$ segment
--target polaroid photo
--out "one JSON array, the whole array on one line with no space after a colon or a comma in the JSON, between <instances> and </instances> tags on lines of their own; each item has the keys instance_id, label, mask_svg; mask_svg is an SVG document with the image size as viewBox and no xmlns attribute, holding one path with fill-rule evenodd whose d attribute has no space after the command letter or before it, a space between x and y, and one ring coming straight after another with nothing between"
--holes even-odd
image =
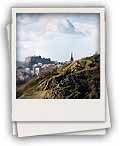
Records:
<instances>
[{"instance_id":1,"label":"polaroid photo","mask_svg":"<svg viewBox=\"0 0 120 146\"><path fill-rule=\"evenodd\" d=\"M79 126L76 133L76 131L72 132L71 132L69 127L69 132L65 131L67 132L65 134L64 131L57 132L60 130L57 129L56 128L57 134L58 136L58 134L61 135L105 135L105 129L102 128L104 127L104 128L108 128L110 127L110 123L109 112L106 112L108 118L106 118L107 124L103 124L105 125L102 127L97 126L99 127L97 127L98 130L91 130L92 129L92 125L91 124L91 129L88 128L87 130L89 130L89 131L79 131L81 130ZM40 132L35 129L41 129L42 125L42 124L39 123L39 127L37 122L37 127L33 125L36 123L29 123L28 121L28 125L24 128L26 129L23 130L23 128L27 123L26 121L26 123L18 122L19 127L19 129L17 130L16 124L18 123L16 122L14 122L12 123L13 135L17 135L17 133L17 131L20 131L18 130L22 128L23 131L29 131L29 134L25 133L27 134L21 134L23 133L19 132L18 133L21 133L19 136L21 137L28 136L32 136L39 135L39 133L42 134L40 130ZM7 30L8 48L10 50L8 51L11 52L10 43L10 24L8 24L6 28ZM31 134L31 129L32 131L31 127L35 127L34 130L34 134L33 131ZM52 132L52 135L54 134L48 127L49 134L51 134L50 132ZM50 126L51 128L51 122L50 124L48 123L47 127ZM109 108L107 104L106 109ZM70 127L71 127L70 124L71 123L68 123ZM102 130L100 130L98 129L101 128L103 129ZM86 127L88 126L85 123ZM81 127L83 124L82 122ZM63 132L62 133L62 134L59 133ZM108 102L108 97L107 100ZM12 53L10 53L8 53L10 54ZM29 128L28 126L29 124ZM81 129L83 130L83 128ZM86 130L86 128L84 129ZM63 123L62 124L63 126ZM27 129L26 128L27 126Z\"/></svg>"},{"instance_id":2,"label":"polaroid photo","mask_svg":"<svg viewBox=\"0 0 120 146\"><path fill-rule=\"evenodd\" d=\"M12 8L12 41L11 45L12 51L12 121L105 121L105 23L104 8Z\"/></svg>"}]
</instances>

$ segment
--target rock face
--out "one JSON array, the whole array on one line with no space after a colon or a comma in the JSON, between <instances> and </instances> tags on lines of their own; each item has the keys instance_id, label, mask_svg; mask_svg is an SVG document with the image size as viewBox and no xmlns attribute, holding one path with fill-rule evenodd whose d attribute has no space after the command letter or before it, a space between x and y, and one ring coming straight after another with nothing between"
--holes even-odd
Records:
<instances>
[{"instance_id":1,"label":"rock face","mask_svg":"<svg viewBox=\"0 0 120 146\"><path fill-rule=\"evenodd\" d=\"M33 78L27 83L23 86L17 89L17 98L26 99L73 99L99 99L100 97L100 55L95 54L94 56L88 57L75 61L72 62L65 65L61 68L59 70L59 68L47 73L42 75L38 78Z\"/></svg>"}]
</instances>

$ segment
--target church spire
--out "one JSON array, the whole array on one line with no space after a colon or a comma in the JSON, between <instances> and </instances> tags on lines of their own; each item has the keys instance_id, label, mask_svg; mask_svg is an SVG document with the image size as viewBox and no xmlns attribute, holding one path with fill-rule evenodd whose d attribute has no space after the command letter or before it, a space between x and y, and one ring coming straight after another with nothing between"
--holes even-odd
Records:
<instances>
[{"instance_id":1,"label":"church spire","mask_svg":"<svg viewBox=\"0 0 120 146\"><path fill-rule=\"evenodd\" d=\"M73 54L71 51L71 56L70 60L71 62L74 61Z\"/></svg>"}]
</instances>

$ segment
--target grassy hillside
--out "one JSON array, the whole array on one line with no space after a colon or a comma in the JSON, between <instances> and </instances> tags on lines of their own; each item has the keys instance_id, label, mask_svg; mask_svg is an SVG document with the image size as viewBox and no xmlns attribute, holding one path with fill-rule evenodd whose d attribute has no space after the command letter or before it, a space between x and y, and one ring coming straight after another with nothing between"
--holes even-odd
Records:
<instances>
[{"instance_id":1,"label":"grassy hillside","mask_svg":"<svg viewBox=\"0 0 120 146\"><path fill-rule=\"evenodd\" d=\"M27 83L19 88L17 88L17 98L26 99L99 99L100 97L100 55L95 54L95 55L81 59L65 65L60 69L56 69L50 73L47 73L43 75L38 78L33 78Z\"/></svg>"}]
</instances>

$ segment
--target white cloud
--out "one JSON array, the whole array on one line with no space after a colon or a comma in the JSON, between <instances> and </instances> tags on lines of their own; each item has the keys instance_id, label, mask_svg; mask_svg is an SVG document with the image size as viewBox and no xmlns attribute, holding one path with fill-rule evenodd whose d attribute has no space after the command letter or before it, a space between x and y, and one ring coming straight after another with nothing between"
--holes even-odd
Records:
<instances>
[{"instance_id":1,"label":"white cloud","mask_svg":"<svg viewBox=\"0 0 120 146\"><path fill-rule=\"evenodd\" d=\"M97 34L99 30L98 26L92 24L82 23L74 23L75 28L75 32L78 33L80 32L84 34L85 35L94 35L95 32Z\"/></svg>"},{"instance_id":2,"label":"white cloud","mask_svg":"<svg viewBox=\"0 0 120 146\"><path fill-rule=\"evenodd\" d=\"M38 40L40 35L42 35L47 32L52 32L69 33L79 33L84 36L86 36L91 35L91 34L96 32L98 28L97 29L95 24L92 24L82 23L79 21L74 23L70 21L68 16L60 15L61 16L54 15L50 15L36 16L32 15L30 18L30 15L25 15L21 16L18 16L17 19L17 39L20 40Z\"/></svg>"}]
</instances>

